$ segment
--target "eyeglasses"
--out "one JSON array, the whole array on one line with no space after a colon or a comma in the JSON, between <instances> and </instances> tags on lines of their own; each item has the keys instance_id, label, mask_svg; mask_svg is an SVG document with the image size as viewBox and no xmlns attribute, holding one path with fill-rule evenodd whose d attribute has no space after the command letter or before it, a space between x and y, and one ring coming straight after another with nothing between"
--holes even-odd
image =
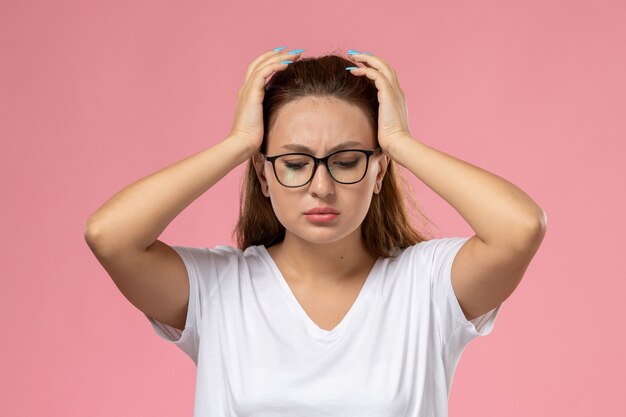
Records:
<instances>
[{"instance_id":1,"label":"eyeglasses","mask_svg":"<svg viewBox=\"0 0 626 417\"><path fill-rule=\"evenodd\" d=\"M311 181L314 176L318 166L321 162L325 165L334 181L343 184L353 184L362 180L365 176L369 163L370 156L381 151L380 147L373 150L353 149L340 150L332 153L322 158L318 158L309 154L303 153L290 153L272 156L263 155L265 160L271 162L276 178L281 185L291 188L302 187Z\"/></svg>"}]
</instances>

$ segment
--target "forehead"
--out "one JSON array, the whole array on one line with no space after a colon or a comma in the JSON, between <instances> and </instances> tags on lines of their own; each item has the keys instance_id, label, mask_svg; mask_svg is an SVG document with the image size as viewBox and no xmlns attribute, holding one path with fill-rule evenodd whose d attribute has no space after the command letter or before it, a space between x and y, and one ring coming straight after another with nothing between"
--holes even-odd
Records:
<instances>
[{"instance_id":1,"label":"forehead","mask_svg":"<svg viewBox=\"0 0 626 417\"><path fill-rule=\"evenodd\" d=\"M332 98L319 98L307 97L287 103L279 108L268 135L268 153L296 151L305 151L304 147L311 149L314 153L323 154L343 143L350 142L350 148L372 148L374 144L374 135L372 127L365 113L358 107L343 100Z\"/></svg>"}]
</instances>

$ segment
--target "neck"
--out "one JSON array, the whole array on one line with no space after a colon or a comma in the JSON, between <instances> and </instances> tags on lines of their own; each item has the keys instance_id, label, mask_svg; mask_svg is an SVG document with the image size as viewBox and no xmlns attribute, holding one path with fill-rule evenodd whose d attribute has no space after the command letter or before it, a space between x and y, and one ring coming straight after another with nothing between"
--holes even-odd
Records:
<instances>
[{"instance_id":1,"label":"neck","mask_svg":"<svg viewBox=\"0 0 626 417\"><path fill-rule=\"evenodd\" d=\"M304 240L292 234L287 231L283 241L270 247L268 251L274 260L284 268L287 274L300 282L315 285L334 285L345 282L360 274L364 269L369 271L378 257L369 252L360 234L359 228L355 232L339 241L327 243L312 243Z\"/></svg>"}]
</instances>

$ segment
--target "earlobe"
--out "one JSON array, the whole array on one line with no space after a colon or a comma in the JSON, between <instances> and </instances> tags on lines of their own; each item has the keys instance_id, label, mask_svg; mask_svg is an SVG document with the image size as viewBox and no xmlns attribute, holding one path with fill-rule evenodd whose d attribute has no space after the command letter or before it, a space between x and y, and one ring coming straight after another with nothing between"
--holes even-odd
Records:
<instances>
[{"instance_id":1,"label":"earlobe","mask_svg":"<svg viewBox=\"0 0 626 417\"><path fill-rule=\"evenodd\" d=\"M379 171L377 175L375 188L375 192L378 193L381 191L382 187L382 183L388 167L389 160L387 156L383 155L380 160L379 163Z\"/></svg>"},{"instance_id":2,"label":"earlobe","mask_svg":"<svg viewBox=\"0 0 626 417\"><path fill-rule=\"evenodd\" d=\"M262 156L259 152L253 158L253 162L258 181L259 181L262 192L265 197L269 197L268 185L264 173L264 166Z\"/></svg>"}]
</instances>

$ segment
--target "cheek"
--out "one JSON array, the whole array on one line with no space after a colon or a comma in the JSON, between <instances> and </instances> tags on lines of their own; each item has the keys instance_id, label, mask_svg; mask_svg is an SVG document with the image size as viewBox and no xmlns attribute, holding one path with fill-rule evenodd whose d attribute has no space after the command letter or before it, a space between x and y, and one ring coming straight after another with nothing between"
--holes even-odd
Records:
<instances>
[{"instance_id":1,"label":"cheek","mask_svg":"<svg viewBox=\"0 0 626 417\"><path fill-rule=\"evenodd\" d=\"M376 181L376 173L368 171L368 173L364 179L359 183L358 196L355 196L352 201L356 211L358 209L359 215L364 215L368 212L374 193Z\"/></svg>"},{"instance_id":2,"label":"cheek","mask_svg":"<svg viewBox=\"0 0 626 417\"><path fill-rule=\"evenodd\" d=\"M364 217L367 213L369 209L373 195L373 192L371 186L364 189L358 198L356 199L354 204L355 210L358 210L358 217Z\"/></svg>"},{"instance_id":3,"label":"cheek","mask_svg":"<svg viewBox=\"0 0 626 417\"><path fill-rule=\"evenodd\" d=\"M373 195L374 180L370 178L366 177L359 184L353 184L358 186L345 191L343 196L341 199L341 205L346 213L349 213L351 218L358 222L363 219L369 210L369 209Z\"/></svg>"},{"instance_id":4,"label":"cheek","mask_svg":"<svg viewBox=\"0 0 626 417\"><path fill-rule=\"evenodd\" d=\"M271 204L276 215L280 222L284 225L299 214L300 204L302 197L296 193L280 185L275 178L273 180L269 179L268 182L268 188Z\"/></svg>"},{"instance_id":5,"label":"cheek","mask_svg":"<svg viewBox=\"0 0 626 417\"><path fill-rule=\"evenodd\" d=\"M373 167L370 166L365 177L361 182L361 192L364 193L373 193L375 187L376 181L377 170L375 169L369 169Z\"/></svg>"}]
</instances>

